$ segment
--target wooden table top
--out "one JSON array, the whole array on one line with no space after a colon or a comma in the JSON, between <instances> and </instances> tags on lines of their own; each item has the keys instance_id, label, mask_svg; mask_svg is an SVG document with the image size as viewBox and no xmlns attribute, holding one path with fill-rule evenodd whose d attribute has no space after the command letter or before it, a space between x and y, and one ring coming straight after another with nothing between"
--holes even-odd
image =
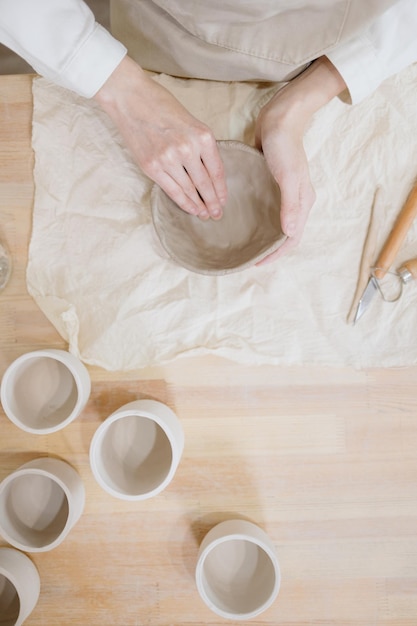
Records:
<instances>
[{"instance_id":1,"label":"wooden table top","mask_svg":"<svg viewBox=\"0 0 417 626\"><path fill-rule=\"evenodd\" d=\"M279 367L246 367L215 358L181 360L159 368L117 373L89 367L93 388L87 407L76 421L58 433L38 437L20 431L0 410L0 479L33 457L51 455L67 460L78 470L84 482L87 496L84 514L63 543L52 551L30 555L39 570L42 588L38 604L26 622L27 626L218 625L235 622L217 617L200 599L193 579L199 544L210 528L223 519L245 518L261 526L274 541L282 571L282 586L275 604L250 623L279 626L416 626L417 620L417 368L367 370ZM31 76L0 76L0 238L8 242L15 266L10 283L0 295L0 377L13 360L25 352L46 347L68 348L26 291L25 275L33 196L31 129ZM95 483L88 461L89 444L97 427L110 413L127 402L139 398L152 398L168 404L179 416L185 432L185 450L174 480L162 494L142 502L127 502L111 497Z\"/></svg>"}]
</instances>

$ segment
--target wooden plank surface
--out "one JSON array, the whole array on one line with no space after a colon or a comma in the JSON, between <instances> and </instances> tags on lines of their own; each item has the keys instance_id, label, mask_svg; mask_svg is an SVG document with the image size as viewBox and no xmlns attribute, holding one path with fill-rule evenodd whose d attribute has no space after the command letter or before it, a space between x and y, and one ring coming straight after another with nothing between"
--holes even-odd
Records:
<instances>
[{"instance_id":1,"label":"wooden plank surface","mask_svg":"<svg viewBox=\"0 0 417 626\"><path fill-rule=\"evenodd\" d=\"M62 545L50 552L31 555L41 574L42 589L38 605L26 623L30 626L217 625L234 622L220 619L201 602L193 580L198 547L206 532L219 521L235 517L248 519L260 525L274 541L282 569L282 590L273 606L250 623L279 626L416 626L417 618L417 368L358 371L347 369L263 367L245 367L215 358L180 360L167 366L126 373L113 373L90 367L93 391L86 409L76 421L61 432L43 437L23 433L0 412L0 479L26 461L38 456L55 455L73 464L84 480L87 497L84 515ZM25 277L33 195L33 157L30 146L31 76L0 77L0 237L6 240L13 254L14 270L10 284L0 295L0 376L11 361L24 352L45 347L67 348L65 343L26 292ZM137 504L111 498L95 483L88 462L89 443L97 426L116 408L136 398L153 398L166 403L179 415L185 431L185 449L177 474L166 491L154 498Z\"/></svg>"}]
</instances>

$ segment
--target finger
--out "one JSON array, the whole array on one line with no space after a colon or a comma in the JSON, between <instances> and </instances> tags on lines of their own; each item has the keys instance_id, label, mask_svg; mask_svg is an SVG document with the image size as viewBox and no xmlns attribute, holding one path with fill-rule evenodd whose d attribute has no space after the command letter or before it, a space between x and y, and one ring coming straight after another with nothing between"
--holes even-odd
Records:
<instances>
[{"instance_id":1,"label":"finger","mask_svg":"<svg viewBox=\"0 0 417 626\"><path fill-rule=\"evenodd\" d=\"M284 172L277 170L268 162L271 172L280 189L280 217L281 227L284 233L289 237L294 237L297 230L300 212L300 192L299 194L300 183L299 172L296 173L299 175L292 175L291 170Z\"/></svg>"},{"instance_id":2,"label":"finger","mask_svg":"<svg viewBox=\"0 0 417 626\"><path fill-rule=\"evenodd\" d=\"M217 197L221 205L224 206L227 200L227 186L224 165L219 152L218 146L215 140L213 139L212 143L205 147L201 154L201 160L206 169L211 180Z\"/></svg>"},{"instance_id":3,"label":"finger","mask_svg":"<svg viewBox=\"0 0 417 626\"><path fill-rule=\"evenodd\" d=\"M316 199L316 194L309 180L304 184L301 182L298 187L294 186L298 192L296 196L291 194L289 198L284 194L281 206L281 223L283 231L290 237L300 239L308 218L309 213Z\"/></svg>"},{"instance_id":4,"label":"finger","mask_svg":"<svg viewBox=\"0 0 417 626\"><path fill-rule=\"evenodd\" d=\"M292 190L289 193L287 187L283 187L281 190L281 198L280 215L281 227L284 233L289 237L294 237L297 230L299 215L299 209L298 196L295 196Z\"/></svg>"},{"instance_id":5,"label":"finger","mask_svg":"<svg viewBox=\"0 0 417 626\"><path fill-rule=\"evenodd\" d=\"M296 205L290 208L285 203L285 198L281 203L281 224L283 232L288 235L288 239L278 249L257 263L256 265L264 265L273 262L286 255L299 244L302 237L305 226L311 206L314 202L315 196L314 189L305 189L303 198L299 195L300 200ZM288 225L283 224L285 218L289 219L294 225L293 236L289 236L285 229ZM294 202L294 197L290 195L289 203Z\"/></svg>"},{"instance_id":6,"label":"finger","mask_svg":"<svg viewBox=\"0 0 417 626\"><path fill-rule=\"evenodd\" d=\"M308 214L315 200L315 193L311 183L308 171L297 171L296 175L286 173L280 176L276 175L274 177L279 186L281 195L280 210L280 217L282 229L287 236L294 237L300 228L300 225L305 223Z\"/></svg>"},{"instance_id":7,"label":"finger","mask_svg":"<svg viewBox=\"0 0 417 626\"><path fill-rule=\"evenodd\" d=\"M297 238L288 238L277 250L263 258L263 259L259 261L254 265L259 266L266 265L276 261L278 259L288 254L289 251L297 246L298 242Z\"/></svg>"},{"instance_id":8,"label":"finger","mask_svg":"<svg viewBox=\"0 0 417 626\"><path fill-rule=\"evenodd\" d=\"M193 189L198 199L196 203L184 190L183 186L178 183L174 178L166 172L162 171L154 180L161 188L173 201L179 208L192 215L198 215L205 210L204 203L199 199L194 186Z\"/></svg>"},{"instance_id":9,"label":"finger","mask_svg":"<svg viewBox=\"0 0 417 626\"><path fill-rule=\"evenodd\" d=\"M204 202L204 209L201 213L203 218L210 216L214 219L220 219L222 215L222 206L217 194L212 180L204 164L201 159L195 159L186 165L186 170L193 184Z\"/></svg>"},{"instance_id":10,"label":"finger","mask_svg":"<svg viewBox=\"0 0 417 626\"><path fill-rule=\"evenodd\" d=\"M186 168L184 167L180 167L175 169L172 173L166 172L181 188L186 196L190 199L197 209L197 214L206 213L208 217L207 208L201 195L198 189L192 180Z\"/></svg>"}]
</instances>

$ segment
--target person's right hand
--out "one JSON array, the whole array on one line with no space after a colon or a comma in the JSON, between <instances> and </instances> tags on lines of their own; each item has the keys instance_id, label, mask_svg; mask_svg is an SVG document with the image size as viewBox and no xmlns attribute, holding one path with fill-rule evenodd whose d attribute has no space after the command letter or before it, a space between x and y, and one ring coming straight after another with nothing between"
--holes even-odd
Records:
<instances>
[{"instance_id":1,"label":"person's right hand","mask_svg":"<svg viewBox=\"0 0 417 626\"><path fill-rule=\"evenodd\" d=\"M178 206L188 213L197 215L203 219L220 219L227 196L226 184L223 166L214 135L208 127L190 114L169 91L157 83L148 75L129 57L125 57L94 98L107 113L116 125L133 157L146 175L159 185Z\"/></svg>"}]
</instances>

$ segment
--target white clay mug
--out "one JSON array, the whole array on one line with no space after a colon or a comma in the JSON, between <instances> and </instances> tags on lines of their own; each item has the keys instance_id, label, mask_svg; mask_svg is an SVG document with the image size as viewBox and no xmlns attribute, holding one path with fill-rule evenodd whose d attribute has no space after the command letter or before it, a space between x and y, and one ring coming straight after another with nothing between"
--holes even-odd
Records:
<instances>
[{"instance_id":1,"label":"white clay mug","mask_svg":"<svg viewBox=\"0 0 417 626\"><path fill-rule=\"evenodd\" d=\"M90 445L90 463L93 474L99 485L112 496L126 500L142 500L155 496L167 487L173 478L181 458L184 446L184 435L179 419L169 407L158 401L145 399L131 402L121 407L109 416L96 430Z\"/></svg>"},{"instance_id":2,"label":"white clay mug","mask_svg":"<svg viewBox=\"0 0 417 626\"><path fill-rule=\"evenodd\" d=\"M274 545L266 533L259 527L251 522L236 519L221 522L209 531L200 545L196 569L196 584L201 597L207 606L220 617L236 620L248 620L254 618L271 606L278 594L281 580L280 568Z\"/></svg>"},{"instance_id":3,"label":"white clay mug","mask_svg":"<svg viewBox=\"0 0 417 626\"><path fill-rule=\"evenodd\" d=\"M21 626L32 612L36 605L40 594L40 578L37 569L28 556L12 548L4 547L0 547L0 623L6 626Z\"/></svg>"},{"instance_id":4,"label":"white clay mug","mask_svg":"<svg viewBox=\"0 0 417 626\"><path fill-rule=\"evenodd\" d=\"M53 458L39 458L24 464L5 478L0 484L0 534L14 547L27 552L43 552L51 550L63 542L82 514L85 502L85 490L82 480L74 468L64 461Z\"/></svg>"},{"instance_id":5,"label":"white clay mug","mask_svg":"<svg viewBox=\"0 0 417 626\"><path fill-rule=\"evenodd\" d=\"M73 421L83 410L89 398L91 389L91 382L87 368L78 358L64 350L46 349L27 353L20 356L8 367L2 379L0 394L2 406L7 417L17 426L23 430L35 434L46 434L60 430Z\"/></svg>"}]
</instances>

